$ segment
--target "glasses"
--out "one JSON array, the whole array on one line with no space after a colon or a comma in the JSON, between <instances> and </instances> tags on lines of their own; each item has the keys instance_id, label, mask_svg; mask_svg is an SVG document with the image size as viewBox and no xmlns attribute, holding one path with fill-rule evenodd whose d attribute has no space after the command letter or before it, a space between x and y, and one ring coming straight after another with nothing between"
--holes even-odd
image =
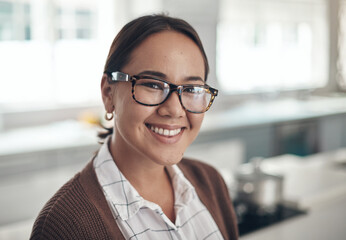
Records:
<instances>
[{"instance_id":1,"label":"glasses","mask_svg":"<svg viewBox=\"0 0 346 240\"><path fill-rule=\"evenodd\" d=\"M132 98L138 103L147 106L156 106L162 104L168 99L172 92L176 91L178 94L180 102L184 109L192 113L204 113L210 108L215 98L218 94L218 90L211 87L206 84L202 85L176 85L160 79L151 76L141 75L137 75L131 76L121 72L105 72L110 78L112 82L132 82Z\"/></svg>"}]
</instances>

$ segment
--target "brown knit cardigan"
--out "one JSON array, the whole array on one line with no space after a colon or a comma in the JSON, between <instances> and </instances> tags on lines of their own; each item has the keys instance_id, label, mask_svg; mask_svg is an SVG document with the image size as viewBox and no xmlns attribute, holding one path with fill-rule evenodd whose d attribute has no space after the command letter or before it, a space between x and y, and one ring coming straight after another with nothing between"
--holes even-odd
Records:
<instances>
[{"instance_id":1,"label":"brown knit cardigan","mask_svg":"<svg viewBox=\"0 0 346 240\"><path fill-rule=\"evenodd\" d=\"M62 187L47 203L41 211L34 224L30 239L90 239L124 239L116 223L99 184L91 160L84 169ZM222 234L225 239L233 240L238 239L238 233L235 214L227 188L221 176L215 169L208 165L194 160L183 159L178 165L186 177L195 188L200 199L212 215Z\"/></svg>"}]
</instances>

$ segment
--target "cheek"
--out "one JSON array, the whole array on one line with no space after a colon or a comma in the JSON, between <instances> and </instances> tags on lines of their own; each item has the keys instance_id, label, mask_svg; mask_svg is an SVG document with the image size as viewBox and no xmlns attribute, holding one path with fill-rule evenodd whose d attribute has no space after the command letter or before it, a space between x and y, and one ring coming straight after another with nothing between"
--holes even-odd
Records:
<instances>
[{"instance_id":1,"label":"cheek","mask_svg":"<svg viewBox=\"0 0 346 240\"><path fill-rule=\"evenodd\" d=\"M114 91L113 103L115 108L115 114L117 118L120 122L121 119L127 118L126 120L128 121L133 120L134 116L130 116L135 114L134 111L136 108L138 104L133 100L132 95L131 88L131 84L121 83L119 83L116 87Z\"/></svg>"},{"instance_id":2,"label":"cheek","mask_svg":"<svg viewBox=\"0 0 346 240\"><path fill-rule=\"evenodd\" d=\"M204 113L200 114L189 113L188 116L191 126L191 129L198 132L199 131L203 121L204 117Z\"/></svg>"},{"instance_id":3,"label":"cheek","mask_svg":"<svg viewBox=\"0 0 346 240\"><path fill-rule=\"evenodd\" d=\"M131 130L144 128L145 125L143 124L148 117L155 111L155 107L146 107L135 102L136 101L132 98L131 91L130 94L122 94L117 96L115 105L116 125L124 129Z\"/></svg>"}]
</instances>

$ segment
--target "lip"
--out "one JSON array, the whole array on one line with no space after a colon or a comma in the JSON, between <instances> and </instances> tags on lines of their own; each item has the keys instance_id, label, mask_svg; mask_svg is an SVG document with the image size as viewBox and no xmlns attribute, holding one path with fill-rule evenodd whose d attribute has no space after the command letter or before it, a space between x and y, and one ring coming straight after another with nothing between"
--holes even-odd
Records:
<instances>
[{"instance_id":1,"label":"lip","mask_svg":"<svg viewBox=\"0 0 346 240\"><path fill-rule=\"evenodd\" d=\"M157 124L153 124L147 123L145 124L147 129L155 139L162 143L167 144L173 144L178 142L182 136L183 133L186 128L186 127L179 125L175 125ZM170 130L181 129L180 133L174 136L167 136L161 135L156 133L151 130L150 126L152 126L156 127Z\"/></svg>"}]
</instances>

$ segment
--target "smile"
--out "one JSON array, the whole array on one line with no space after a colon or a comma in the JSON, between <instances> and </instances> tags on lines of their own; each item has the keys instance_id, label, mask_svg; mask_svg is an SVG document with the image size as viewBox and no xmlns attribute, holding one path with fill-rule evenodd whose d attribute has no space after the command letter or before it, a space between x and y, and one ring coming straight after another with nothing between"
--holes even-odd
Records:
<instances>
[{"instance_id":1,"label":"smile","mask_svg":"<svg viewBox=\"0 0 346 240\"><path fill-rule=\"evenodd\" d=\"M181 131L182 130L181 128L173 129L174 130L167 129L156 127L150 125L148 126L151 130L152 131L157 134L165 136L169 136L170 137L178 135Z\"/></svg>"}]
</instances>

